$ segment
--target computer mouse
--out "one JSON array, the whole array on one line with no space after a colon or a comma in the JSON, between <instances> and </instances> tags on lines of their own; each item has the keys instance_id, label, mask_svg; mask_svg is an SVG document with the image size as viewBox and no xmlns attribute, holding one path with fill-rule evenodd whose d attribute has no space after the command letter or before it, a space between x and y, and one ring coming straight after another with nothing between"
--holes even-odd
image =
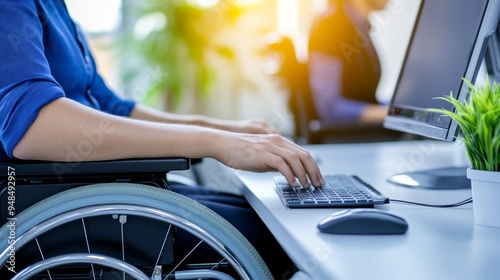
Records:
<instances>
[{"instance_id":1,"label":"computer mouse","mask_svg":"<svg viewBox=\"0 0 500 280\"><path fill-rule=\"evenodd\" d=\"M389 234L402 234L406 232L408 228L408 224L405 219L390 213L380 210L372 208L355 208L336 212L323 219L318 223L317 228L322 232L336 234L378 235Z\"/></svg>"}]
</instances>

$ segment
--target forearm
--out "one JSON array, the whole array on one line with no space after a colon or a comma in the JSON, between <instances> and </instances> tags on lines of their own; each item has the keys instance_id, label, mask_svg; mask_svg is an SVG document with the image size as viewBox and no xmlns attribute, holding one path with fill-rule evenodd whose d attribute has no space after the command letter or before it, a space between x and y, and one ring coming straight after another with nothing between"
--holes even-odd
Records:
<instances>
[{"instance_id":1,"label":"forearm","mask_svg":"<svg viewBox=\"0 0 500 280\"><path fill-rule=\"evenodd\" d=\"M134 119L177 124L185 124L194 125L228 131L244 133L259 134L270 134L275 133L279 134L279 132L264 121L258 118L237 121L231 120L222 120L199 115L186 115L174 114L153 109L137 103L129 116Z\"/></svg>"},{"instance_id":2,"label":"forearm","mask_svg":"<svg viewBox=\"0 0 500 280\"><path fill-rule=\"evenodd\" d=\"M148 157L213 157L215 153L208 141L217 138L214 131L202 127L155 123L114 116L91 109L65 98L61 98L44 107L34 122L14 149L13 153L16 158L27 159L62 161L85 161Z\"/></svg>"},{"instance_id":3,"label":"forearm","mask_svg":"<svg viewBox=\"0 0 500 280\"><path fill-rule=\"evenodd\" d=\"M366 107L363 111L360 116L360 122L367 123L379 123L383 122L387 114L388 108L385 106L381 105L371 104Z\"/></svg>"},{"instance_id":4,"label":"forearm","mask_svg":"<svg viewBox=\"0 0 500 280\"><path fill-rule=\"evenodd\" d=\"M151 121L156 122L176 124L184 124L199 125L203 125L202 117L195 115L186 115L174 114L150 108L140 104L136 104L133 109L129 117L133 119Z\"/></svg>"}]
</instances>

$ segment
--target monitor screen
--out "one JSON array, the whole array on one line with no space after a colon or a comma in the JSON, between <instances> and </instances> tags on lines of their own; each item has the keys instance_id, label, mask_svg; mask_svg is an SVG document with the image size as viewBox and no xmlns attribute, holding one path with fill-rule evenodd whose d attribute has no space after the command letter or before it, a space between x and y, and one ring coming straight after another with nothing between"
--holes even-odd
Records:
<instances>
[{"instance_id":1,"label":"monitor screen","mask_svg":"<svg viewBox=\"0 0 500 280\"><path fill-rule=\"evenodd\" d=\"M452 104L435 98L452 95L462 101L467 98L469 87L463 82L464 78L474 83L481 66L485 60L488 72L493 78L498 77L500 61L498 29L500 14L500 1L494 0L422 0L417 18L407 50L384 124L386 128L402 131L435 139L453 141L459 133L457 123L439 113L429 112L429 108L441 108L453 110ZM446 167L435 169L415 171L391 176L388 181L410 187L438 189L470 188L470 182L466 176L466 167Z\"/></svg>"},{"instance_id":2,"label":"monitor screen","mask_svg":"<svg viewBox=\"0 0 500 280\"><path fill-rule=\"evenodd\" d=\"M389 112L384 124L385 127L437 139L448 140L454 140L458 132L458 126L451 119L438 113L429 112L428 108L438 108L453 109L448 102L436 99L436 97L452 94L461 100L466 99L468 88L461 78L474 82L485 54L488 43L498 26L500 10L500 1L486 0L422 0L416 22L390 105Z\"/></svg>"}]
</instances>

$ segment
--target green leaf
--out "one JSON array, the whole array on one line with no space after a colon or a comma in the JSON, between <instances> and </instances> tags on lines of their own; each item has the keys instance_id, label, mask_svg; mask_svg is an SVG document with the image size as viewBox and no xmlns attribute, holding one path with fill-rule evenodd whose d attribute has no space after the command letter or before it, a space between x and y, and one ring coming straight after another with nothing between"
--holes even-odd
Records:
<instances>
[{"instance_id":1,"label":"green leaf","mask_svg":"<svg viewBox=\"0 0 500 280\"><path fill-rule=\"evenodd\" d=\"M462 102L450 95L436 98L447 102L453 105L454 110L452 111L441 108L430 108L429 111L439 113L449 117L456 122L462 132L463 138L459 138L465 145L467 155L474 169L492 171L500 171L500 86L497 82L490 83L489 78L482 87L475 87L470 81L463 79L464 83L470 88L469 96L467 101Z\"/></svg>"}]
</instances>

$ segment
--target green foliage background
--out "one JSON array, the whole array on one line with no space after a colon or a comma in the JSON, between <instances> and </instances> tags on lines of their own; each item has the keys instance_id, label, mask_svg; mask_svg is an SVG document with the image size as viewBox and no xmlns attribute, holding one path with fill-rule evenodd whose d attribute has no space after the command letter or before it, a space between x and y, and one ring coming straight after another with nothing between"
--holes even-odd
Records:
<instances>
[{"instance_id":1,"label":"green foliage background","mask_svg":"<svg viewBox=\"0 0 500 280\"><path fill-rule=\"evenodd\" d=\"M174 107L180 100L184 87L191 83L193 75L196 82L197 93L202 98L206 97L211 81L216 78L216 73L207 65L204 53L207 48L212 48L224 58L233 59L233 52L229 47L216 43L211 37L223 28L234 23L244 11L237 5L235 0L224 0L211 7L201 7L188 0L146 0L141 3L141 8L137 11L135 16L136 20L132 25L142 18L150 15L163 16L166 23L160 28L149 32L145 38L136 38L132 29L124 32L120 42L123 57L133 57L142 61L143 65L149 65L153 67L159 67L158 71L165 74L159 79L154 79L153 83L148 85L144 103L154 105L159 101L161 96L166 95ZM134 64L124 63L122 71L125 84L140 74L143 69Z\"/></svg>"}]
</instances>

